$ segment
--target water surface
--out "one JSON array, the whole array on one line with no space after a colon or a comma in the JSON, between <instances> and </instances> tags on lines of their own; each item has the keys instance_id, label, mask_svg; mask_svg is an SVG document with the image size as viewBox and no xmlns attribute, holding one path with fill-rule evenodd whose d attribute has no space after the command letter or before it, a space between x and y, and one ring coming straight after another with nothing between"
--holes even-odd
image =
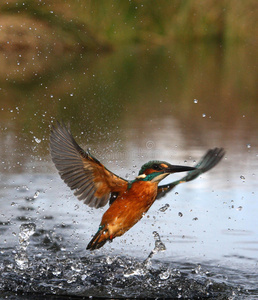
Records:
<instances>
[{"instance_id":1,"label":"water surface","mask_svg":"<svg viewBox=\"0 0 258 300\"><path fill-rule=\"evenodd\" d=\"M27 298L46 294L50 297L58 296L133 297L236 298L254 299L258 295L257 284L258 246L257 211L258 124L257 117L258 109L254 62L255 50L249 49L249 56L242 47L226 48L197 45L188 48L163 47L152 49L126 48L108 55L83 55L71 57L62 64L61 57L58 61L60 68L50 67L46 72L27 81L10 70L8 80L1 72L0 143L1 162L0 183L0 231L1 237L0 252L0 290L3 295ZM97 229L102 215L106 208L98 210L91 209L77 200L59 177L50 159L48 143L50 124L60 119L71 124L72 132L81 146L90 147L93 154L112 171L121 176L132 179L136 176L142 164L152 159L160 159L176 164L194 165L210 147L224 147L227 155L216 168L192 182L180 185L164 198L155 202L144 218L123 236L95 252L85 251L86 246ZM175 175L166 178L166 183L179 177Z\"/></svg>"}]
</instances>

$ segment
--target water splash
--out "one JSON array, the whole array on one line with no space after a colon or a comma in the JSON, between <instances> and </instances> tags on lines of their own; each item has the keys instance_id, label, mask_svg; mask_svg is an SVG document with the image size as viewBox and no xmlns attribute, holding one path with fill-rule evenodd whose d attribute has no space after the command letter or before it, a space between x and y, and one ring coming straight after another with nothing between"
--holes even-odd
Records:
<instances>
[{"instance_id":1,"label":"water splash","mask_svg":"<svg viewBox=\"0 0 258 300\"><path fill-rule=\"evenodd\" d=\"M239 297L249 295L251 289L246 290L238 288L240 279L243 274L235 273L230 274L231 270L227 270L228 278L235 278L236 284L227 283L228 279L220 276L226 271L220 267L215 267L207 270L205 265L202 266L188 263L182 265L174 261L162 262L158 260L152 260L152 265L148 269L143 262L129 256L125 257L117 255L113 256L107 256L89 255L85 256L79 255L70 251L60 253L42 249L30 247L30 254L34 255L29 267L21 270L10 263L10 252L4 252L5 264L0 264L0 286L1 296L8 298L12 295L18 295L15 293L29 293L30 297L36 299L41 294L46 294L55 298L79 297L124 298L164 298L175 299L180 298L189 299L238 299ZM159 239L155 233L155 244Z\"/></svg>"},{"instance_id":2,"label":"water splash","mask_svg":"<svg viewBox=\"0 0 258 300\"><path fill-rule=\"evenodd\" d=\"M22 224L20 227L19 240L20 248L24 250L26 250L29 244L29 239L32 234L34 234L36 227L37 226L33 223L29 223L25 224Z\"/></svg>"},{"instance_id":3,"label":"water splash","mask_svg":"<svg viewBox=\"0 0 258 300\"><path fill-rule=\"evenodd\" d=\"M29 266L29 261L27 253L27 248L29 244L29 237L35 233L36 225L33 223L26 223L28 224L23 224L20 226L19 241L19 248L17 253L15 256L15 261L17 265L17 266L20 270L24 270L28 268Z\"/></svg>"},{"instance_id":4,"label":"water splash","mask_svg":"<svg viewBox=\"0 0 258 300\"><path fill-rule=\"evenodd\" d=\"M151 259L155 254L159 252L167 250L166 249L165 244L161 241L160 236L157 231L153 231L153 234L155 242L155 246L153 250L152 250L147 258L143 263L145 267L150 267L151 263Z\"/></svg>"},{"instance_id":5,"label":"water splash","mask_svg":"<svg viewBox=\"0 0 258 300\"><path fill-rule=\"evenodd\" d=\"M124 276L127 277L138 275L139 275L143 276L147 274L151 266L151 259L156 253L167 250L166 249L166 248L162 241L161 240L159 235L157 231L153 231L153 234L155 242L155 246L146 259L141 263L135 264L133 268L131 269L126 270L126 272L124 272Z\"/></svg>"}]
</instances>

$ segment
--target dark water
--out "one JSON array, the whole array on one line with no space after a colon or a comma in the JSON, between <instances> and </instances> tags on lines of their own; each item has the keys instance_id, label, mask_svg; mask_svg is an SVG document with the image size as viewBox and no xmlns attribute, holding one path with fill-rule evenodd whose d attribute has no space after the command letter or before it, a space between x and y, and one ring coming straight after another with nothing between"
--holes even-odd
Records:
<instances>
[{"instance_id":1,"label":"dark water","mask_svg":"<svg viewBox=\"0 0 258 300\"><path fill-rule=\"evenodd\" d=\"M37 76L32 76L28 61L9 65L11 69L1 73L0 142L1 163L0 170L0 289L2 298L25 299L53 299L78 296L110 298L130 297L167 298L184 298L253 299L258 298L258 225L257 173L258 163L258 109L256 81L257 69L254 65L256 50L247 46L230 48L212 46L196 45L191 47L128 48L106 55L74 54L67 57L56 57L56 64L46 64L43 73L40 65ZM216 168L192 182L179 186L164 198L155 202L146 216L125 235L93 253L85 250L87 244L97 229L104 210L94 210L80 203L60 179L49 157L48 139L51 121L60 120L70 122L73 134L84 148L91 147L92 153L112 171L126 178L134 178L143 163L151 159L160 159L176 164L192 165L211 147L225 147L227 155Z\"/></svg>"}]
</instances>

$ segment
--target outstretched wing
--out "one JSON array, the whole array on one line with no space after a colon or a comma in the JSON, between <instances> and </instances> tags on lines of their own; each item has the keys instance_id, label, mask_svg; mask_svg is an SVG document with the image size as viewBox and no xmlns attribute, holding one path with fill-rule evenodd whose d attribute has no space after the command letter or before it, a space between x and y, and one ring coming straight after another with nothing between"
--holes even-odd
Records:
<instances>
[{"instance_id":1,"label":"outstretched wing","mask_svg":"<svg viewBox=\"0 0 258 300\"><path fill-rule=\"evenodd\" d=\"M224 149L222 148L215 148L207 151L207 152L195 167L196 169L192 171L189 171L186 176L177 181L164 185L159 186L158 189L157 199L159 199L163 197L177 185L181 183L190 181L196 178L203 173L208 171L218 164L219 162L223 157L225 153Z\"/></svg>"},{"instance_id":2,"label":"outstretched wing","mask_svg":"<svg viewBox=\"0 0 258 300\"><path fill-rule=\"evenodd\" d=\"M98 208L105 206L108 201L111 194L116 195L127 189L128 182L108 170L95 158L91 155L89 151L85 152L77 143L71 134L70 129L63 125L57 122L57 126L52 128L50 136L50 151L52 159L61 177L68 186L73 190L75 190L74 194L78 197L79 200L84 200L84 203L92 207Z\"/></svg>"}]
</instances>

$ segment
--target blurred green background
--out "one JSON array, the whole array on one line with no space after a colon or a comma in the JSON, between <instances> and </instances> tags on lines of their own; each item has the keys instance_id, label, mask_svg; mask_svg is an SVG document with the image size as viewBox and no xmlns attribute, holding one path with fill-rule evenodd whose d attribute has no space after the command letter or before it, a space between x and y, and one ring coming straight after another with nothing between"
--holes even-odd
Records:
<instances>
[{"instance_id":1,"label":"blurred green background","mask_svg":"<svg viewBox=\"0 0 258 300\"><path fill-rule=\"evenodd\" d=\"M17 165L16 161L35 160L35 155L41 158L48 154L49 125L56 119L71 123L73 132L87 145L102 147L108 143L113 147L125 149L128 145L125 141L135 140L138 146L150 139L156 139L155 135L164 136L162 129L179 128L186 145L190 147L212 145L220 136L220 146L240 140L244 148L249 144L255 145L257 138L256 134L258 109L257 98L257 0L252 0L158 1L47 1L2 1L0 5L0 96L1 151L3 160L9 161L9 168L3 163L2 168L18 171L22 164ZM171 124L166 120L174 120Z\"/></svg>"}]
</instances>

